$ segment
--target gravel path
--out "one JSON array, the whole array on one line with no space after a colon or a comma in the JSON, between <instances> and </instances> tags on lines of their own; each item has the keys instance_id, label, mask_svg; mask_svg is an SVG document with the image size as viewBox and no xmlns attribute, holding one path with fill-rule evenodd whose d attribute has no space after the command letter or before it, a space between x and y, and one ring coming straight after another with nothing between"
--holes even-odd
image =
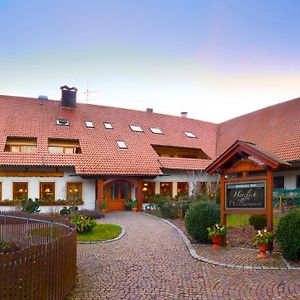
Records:
<instances>
[{"instance_id":1,"label":"gravel path","mask_svg":"<svg viewBox=\"0 0 300 300\"><path fill-rule=\"evenodd\" d=\"M85 299L89 300L98 299L220 299L300 299L300 270L291 271L283 270L240 270L221 267L203 263L192 258L187 250L185 245L174 228L163 222L140 213L121 212L109 214L100 222L122 224L126 229L126 234L122 239L112 243L84 245L78 245L78 267L79 277L77 286L69 299Z\"/></svg>"}]
</instances>

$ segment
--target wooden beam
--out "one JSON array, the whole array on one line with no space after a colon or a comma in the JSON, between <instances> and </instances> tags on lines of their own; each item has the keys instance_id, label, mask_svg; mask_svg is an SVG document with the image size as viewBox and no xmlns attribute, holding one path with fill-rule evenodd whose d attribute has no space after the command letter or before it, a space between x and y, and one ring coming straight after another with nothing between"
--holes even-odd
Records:
<instances>
[{"instance_id":1,"label":"wooden beam","mask_svg":"<svg viewBox=\"0 0 300 300\"><path fill-rule=\"evenodd\" d=\"M267 193L266 197L267 213L267 228L269 231L273 230L273 172L272 170L268 170L267 173L267 178L268 176L267 183Z\"/></svg>"},{"instance_id":2,"label":"wooden beam","mask_svg":"<svg viewBox=\"0 0 300 300\"><path fill-rule=\"evenodd\" d=\"M97 197L98 209L101 209L101 206L104 200L104 192L103 188L104 184L103 183L103 179L101 178L97 180ZM108 209L108 203L106 203L107 205L106 209Z\"/></svg>"},{"instance_id":3,"label":"wooden beam","mask_svg":"<svg viewBox=\"0 0 300 300\"><path fill-rule=\"evenodd\" d=\"M34 171L14 171L7 170L3 171L0 171L0 177L63 177L65 173L61 172L52 172Z\"/></svg>"},{"instance_id":4,"label":"wooden beam","mask_svg":"<svg viewBox=\"0 0 300 300\"><path fill-rule=\"evenodd\" d=\"M142 210L143 196L143 191L142 193L143 185L143 179L141 178L137 178L137 205L138 211L141 211Z\"/></svg>"}]
</instances>

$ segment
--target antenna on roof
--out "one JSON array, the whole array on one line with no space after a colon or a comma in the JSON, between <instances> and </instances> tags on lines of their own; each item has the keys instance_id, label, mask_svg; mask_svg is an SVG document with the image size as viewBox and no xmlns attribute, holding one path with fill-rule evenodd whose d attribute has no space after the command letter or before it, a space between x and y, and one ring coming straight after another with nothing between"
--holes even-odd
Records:
<instances>
[{"instance_id":1,"label":"antenna on roof","mask_svg":"<svg viewBox=\"0 0 300 300\"><path fill-rule=\"evenodd\" d=\"M87 80L87 88L85 92L82 93L86 95L86 102L88 105L90 98L90 94L101 92L98 90L92 90L94 91L89 90L89 83ZM94 97L93 99L95 99Z\"/></svg>"}]
</instances>

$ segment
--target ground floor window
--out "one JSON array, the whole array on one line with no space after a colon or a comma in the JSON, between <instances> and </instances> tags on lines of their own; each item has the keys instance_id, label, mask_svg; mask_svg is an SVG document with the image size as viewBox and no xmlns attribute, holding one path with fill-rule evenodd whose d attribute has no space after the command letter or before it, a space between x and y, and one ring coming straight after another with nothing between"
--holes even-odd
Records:
<instances>
[{"instance_id":1,"label":"ground floor window","mask_svg":"<svg viewBox=\"0 0 300 300\"><path fill-rule=\"evenodd\" d=\"M82 199L82 183L80 182L68 182L67 185L67 200L70 201L81 201Z\"/></svg>"},{"instance_id":2,"label":"ground floor window","mask_svg":"<svg viewBox=\"0 0 300 300\"><path fill-rule=\"evenodd\" d=\"M172 198L172 194L173 186L172 182L161 182L160 185L160 194L164 196L171 196Z\"/></svg>"},{"instance_id":3,"label":"ground floor window","mask_svg":"<svg viewBox=\"0 0 300 300\"><path fill-rule=\"evenodd\" d=\"M40 199L48 201L54 201L55 199L55 182L41 182L40 185Z\"/></svg>"},{"instance_id":4,"label":"ground floor window","mask_svg":"<svg viewBox=\"0 0 300 300\"><path fill-rule=\"evenodd\" d=\"M275 177L274 178L274 189L278 188L279 190L279 188L282 189L284 188L284 176L277 176Z\"/></svg>"},{"instance_id":5,"label":"ground floor window","mask_svg":"<svg viewBox=\"0 0 300 300\"><path fill-rule=\"evenodd\" d=\"M153 196L155 193L155 182L144 182L143 185L143 190L142 188L143 194L143 198L145 202L148 202L149 197Z\"/></svg>"},{"instance_id":6,"label":"ground floor window","mask_svg":"<svg viewBox=\"0 0 300 300\"><path fill-rule=\"evenodd\" d=\"M183 195L188 195L189 193L189 183L187 182L178 182L177 185L177 194L178 196Z\"/></svg>"},{"instance_id":7,"label":"ground floor window","mask_svg":"<svg viewBox=\"0 0 300 300\"><path fill-rule=\"evenodd\" d=\"M13 200L18 201L22 200L23 199L28 199L28 183L26 182L13 182Z\"/></svg>"}]
</instances>

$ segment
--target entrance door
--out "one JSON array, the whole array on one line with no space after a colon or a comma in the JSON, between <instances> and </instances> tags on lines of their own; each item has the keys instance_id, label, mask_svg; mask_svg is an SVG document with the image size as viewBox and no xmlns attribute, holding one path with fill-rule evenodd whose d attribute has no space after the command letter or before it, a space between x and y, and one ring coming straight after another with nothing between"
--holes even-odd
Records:
<instances>
[{"instance_id":1,"label":"entrance door","mask_svg":"<svg viewBox=\"0 0 300 300\"><path fill-rule=\"evenodd\" d=\"M131 198L131 187L130 183L124 182L115 182L110 184L108 189L107 190L108 194L109 192L108 199L108 209L111 210L124 210L124 203L125 199L127 199Z\"/></svg>"}]
</instances>

